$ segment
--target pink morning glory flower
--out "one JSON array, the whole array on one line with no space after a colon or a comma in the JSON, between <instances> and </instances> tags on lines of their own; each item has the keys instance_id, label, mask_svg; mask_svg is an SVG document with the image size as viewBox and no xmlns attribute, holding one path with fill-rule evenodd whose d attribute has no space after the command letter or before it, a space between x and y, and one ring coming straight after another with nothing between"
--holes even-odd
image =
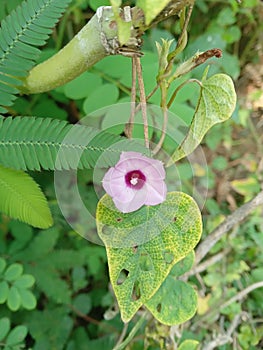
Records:
<instances>
[{"instance_id":1,"label":"pink morning glory flower","mask_svg":"<svg viewBox=\"0 0 263 350\"><path fill-rule=\"evenodd\" d=\"M135 211L144 205L156 205L161 203L166 199L167 189L164 179L165 179L165 171L162 162L142 155L141 153L133 152L122 152L120 159L116 165L108 170L103 179L102 183L104 188L108 195L112 197L114 203L118 210L124 213L127 213Z\"/></svg>"}]
</instances>

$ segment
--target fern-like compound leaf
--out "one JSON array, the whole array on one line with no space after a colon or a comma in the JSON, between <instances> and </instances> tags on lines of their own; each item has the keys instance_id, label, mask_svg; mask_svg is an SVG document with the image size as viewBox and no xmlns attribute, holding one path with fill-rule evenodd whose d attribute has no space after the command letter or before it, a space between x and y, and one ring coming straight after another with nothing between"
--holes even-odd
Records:
<instances>
[{"instance_id":1,"label":"fern-like compound leaf","mask_svg":"<svg viewBox=\"0 0 263 350\"><path fill-rule=\"evenodd\" d=\"M39 170L43 169L47 170L64 169L91 168L98 167L105 168L116 164L122 151L135 151L150 155L149 151L137 141L133 140L128 140L119 136L95 129L95 128L77 124L73 125L61 120L48 118L22 117L9 117L5 118L0 116L0 164L6 167L22 170Z\"/></svg>"},{"instance_id":2,"label":"fern-like compound leaf","mask_svg":"<svg viewBox=\"0 0 263 350\"><path fill-rule=\"evenodd\" d=\"M53 222L46 198L34 180L27 174L21 171L17 171L0 166L0 211L10 216L15 219L18 219L31 225L40 228L47 228L51 226Z\"/></svg>"},{"instance_id":3,"label":"fern-like compound leaf","mask_svg":"<svg viewBox=\"0 0 263 350\"><path fill-rule=\"evenodd\" d=\"M6 113L6 106L11 106L16 98L15 95L19 92L19 88L22 84L22 79L28 75L28 71L34 66L35 62L39 55L40 51L37 47L45 44L55 25L67 7L71 0L26 0L1 22L0 35L0 113Z\"/></svg>"}]
</instances>

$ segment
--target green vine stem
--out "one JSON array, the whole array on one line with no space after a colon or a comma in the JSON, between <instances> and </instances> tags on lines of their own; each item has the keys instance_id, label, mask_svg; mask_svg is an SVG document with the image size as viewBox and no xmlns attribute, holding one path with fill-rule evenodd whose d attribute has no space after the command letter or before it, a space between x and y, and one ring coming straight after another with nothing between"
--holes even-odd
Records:
<instances>
[{"instance_id":1,"label":"green vine stem","mask_svg":"<svg viewBox=\"0 0 263 350\"><path fill-rule=\"evenodd\" d=\"M128 344L129 344L136 334L137 332L142 326L146 318L147 312L145 312L139 319L126 338L121 344L117 344L113 349L114 350L121 350L125 349Z\"/></svg>"},{"instance_id":2,"label":"green vine stem","mask_svg":"<svg viewBox=\"0 0 263 350\"><path fill-rule=\"evenodd\" d=\"M30 94L39 93L51 90L68 82L75 78L99 61L108 55L112 55L121 54L129 57L131 53L137 52L140 49L141 37L146 30L153 25L169 17L179 13L184 7L192 3L193 0L172 0L167 6L155 19L151 24L145 26L144 14L142 10L137 7L131 8L127 6L120 10L120 15L124 21L130 21L130 39L124 45L120 45L118 38L118 29L116 20L113 10L111 6L103 6L98 8L96 13L91 19L73 39L68 44L52 57L36 66L30 71L28 77L24 79L24 84L21 90L23 93ZM129 14L127 19L124 15Z\"/></svg>"},{"instance_id":3,"label":"green vine stem","mask_svg":"<svg viewBox=\"0 0 263 350\"><path fill-rule=\"evenodd\" d=\"M117 35L117 28L112 25L114 18L110 7L100 7L97 12L75 37L62 49L56 54L50 58L32 69L24 84L24 92L30 94L48 91L62 85L78 76L103 58L111 53L111 46L114 45L114 39Z\"/></svg>"}]
</instances>

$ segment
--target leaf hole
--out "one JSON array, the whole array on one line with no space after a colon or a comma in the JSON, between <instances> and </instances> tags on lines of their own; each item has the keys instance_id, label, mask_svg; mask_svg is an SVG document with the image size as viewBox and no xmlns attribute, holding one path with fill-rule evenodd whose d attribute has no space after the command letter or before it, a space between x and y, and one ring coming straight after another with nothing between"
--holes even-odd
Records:
<instances>
[{"instance_id":1,"label":"leaf hole","mask_svg":"<svg viewBox=\"0 0 263 350\"><path fill-rule=\"evenodd\" d=\"M164 253L164 259L167 264L171 264L173 262L174 258L174 254L172 252L166 251Z\"/></svg>"},{"instance_id":2,"label":"leaf hole","mask_svg":"<svg viewBox=\"0 0 263 350\"><path fill-rule=\"evenodd\" d=\"M173 218L173 222L176 222L177 221L177 217L175 215Z\"/></svg>"},{"instance_id":3,"label":"leaf hole","mask_svg":"<svg viewBox=\"0 0 263 350\"><path fill-rule=\"evenodd\" d=\"M133 286L132 295L132 297L131 295L133 301L136 301L140 299L141 297L141 293L139 285L139 281L136 280Z\"/></svg>"},{"instance_id":4,"label":"leaf hole","mask_svg":"<svg viewBox=\"0 0 263 350\"><path fill-rule=\"evenodd\" d=\"M119 217L117 218L116 219L117 222L121 222L122 220L123 219Z\"/></svg>"},{"instance_id":5,"label":"leaf hole","mask_svg":"<svg viewBox=\"0 0 263 350\"><path fill-rule=\"evenodd\" d=\"M122 285L126 280L129 274L129 271L125 269L122 269L119 274L116 284L118 285Z\"/></svg>"},{"instance_id":6,"label":"leaf hole","mask_svg":"<svg viewBox=\"0 0 263 350\"><path fill-rule=\"evenodd\" d=\"M134 254L136 254L138 250L138 246L136 245L132 247L132 250Z\"/></svg>"},{"instance_id":7,"label":"leaf hole","mask_svg":"<svg viewBox=\"0 0 263 350\"><path fill-rule=\"evenodd\" d=\"M162 308L162 304L160 303L158 303L156 307L157 312L160 313L161 313Z\"/></svg>"}]
</instances>

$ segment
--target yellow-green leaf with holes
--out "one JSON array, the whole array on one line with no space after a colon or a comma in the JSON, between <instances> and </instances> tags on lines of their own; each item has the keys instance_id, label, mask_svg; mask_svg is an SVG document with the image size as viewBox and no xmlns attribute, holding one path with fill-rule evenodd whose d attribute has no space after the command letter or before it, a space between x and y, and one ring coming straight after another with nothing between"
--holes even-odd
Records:
<instances>
[{"instance_id":1,"label":"yellow-green leaf with holes","mask_svg":"<svg viewBox=\"0 0 263 350\"><path fill-rule=\"evenodd\" d=\"M157 320L162 323L168 325L182 324L188 320L193 317L197 309L197 296L195 290L188 284L180 280L176 280L169 275L164 282L158 290L154 295L145 305Z\"/></svg>"},{"instance_id":2,"label":"yellow-green leaf with holes","mask_svg":"<svg viewBox=\"0 0 263 350\"><path fill-rule=\"evenodd\" d=\"M198 104L189 129L183 141L175 151L172 156L168 166L191 153L201 142L204 136L211 127L216 124L225 121L230 118L235 108L236 102L236 94L233 82L231 78L224 74L217 74L207 79L206 78L207 71L206 71L202 80L202 85Z\"/></svg>"},{"instance_id":3,"label":"yellow-green leaf with holes","mask_svg":"<svg viewBox=\"0 0 263 350\"><path fill-rule=\"evenodd\" d=\"M137 6L141 8L144 12L145 17L145 21L146 25L149 25L156 16L168 5L171 0L137 0L136 5Z\"/></svg>"},{"instance_id":4,"label":"yellow-green leaf with holes","mask_svg":"<svg viewBox=\"0 0 263 350\"><path fill-rule=\"evenodd\" d=\"M123 321L128 322L142 305L146 303L156 292L164 281L175 264L193 250L200 238L202 230L202 224L200 211L193 198L184 193L178 192L167 193L166 201L159 205L153 206L145 206L135 212L124 214L117 210L111 198L107 195L103 196L97 206L97 224L98 234L106 246L109 268L110 279L118 301Z\"/></svg>"},{"instance_id":5,"label":"yellow-green leaf with holes","mask_svg":"<svg viewBox=\"0 0 263 350\"><path fill-rule=\"evenodd\" d=\"M50 227L53 223L52 217L45 197L38 185L29 175L21 171L18 171L0 166L0 211L13 218L18 219L35 227L42 228L44 229Z\"/></svg>"}]
</instances>

